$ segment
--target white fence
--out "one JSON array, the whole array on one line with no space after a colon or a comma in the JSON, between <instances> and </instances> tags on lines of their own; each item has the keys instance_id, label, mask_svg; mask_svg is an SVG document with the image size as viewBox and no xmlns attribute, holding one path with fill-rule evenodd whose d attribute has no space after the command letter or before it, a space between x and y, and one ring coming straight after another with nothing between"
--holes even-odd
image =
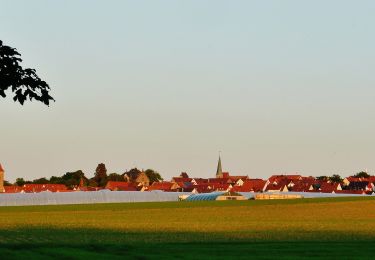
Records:
<instances>
[{"instance_id":1,"label":"white fence","mask_svg":"<svg viewBox=\"0 0 375 260\"><path fill-rule=\"evenodd\" d=\"M189 195L192 193L182 192L164 192L160 191L142 192L113 191L105 190L100 190L102 191L82 192L58 192L54 193L52 192L30 193L0 193L0 206L13 206L36 205L49 205L72 204L83 204L106 203L118 203L141 202L153 202L178 201L180 195ZM303 192L282 192L279 194L296 194L301 195L305 198L343 197L354 196L371 196L369 195L347 194L315 193ZM247 192L242 193L242 195L249 199L254 198L255 193Z\"/></svg>"},{"instance_id":2,"label":"white fence","mask_svg":"<svg viewBox=\"0 0 375 260\"><path fill-rule=\"evenodd\" d=\"M178 196L191 193L154 191L148 192L116 191L100 190L102 191L82 192L54 192L26 193L6 193L0 194L0 206L12 206L35 205L47 205L70 204L83 204L106 203L116 203L139 202L153 202L174 201L178 201Z\"/></svg>"}]
</instances>

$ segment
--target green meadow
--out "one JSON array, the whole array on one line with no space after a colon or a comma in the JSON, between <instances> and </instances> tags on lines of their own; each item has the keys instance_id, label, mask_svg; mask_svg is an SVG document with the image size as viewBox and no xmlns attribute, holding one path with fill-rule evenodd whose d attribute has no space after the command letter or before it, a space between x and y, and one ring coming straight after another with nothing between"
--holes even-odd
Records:
<instances>
[{"instance_id":1,"label":"green meadow","mask_svg":"<svg viewBox=\"0 0 375 260\"><path fill-rule=\"evenodd\" d=\"M8 259L28 258L32 259L71 258L83 259L94 258L164 259L225 259L229 258L246 259L250 258L263 259L308 259L317 257L322 258L369 259L375 257L375 197L361 197L359 198L340 198L260 201L186 202L138 203L42 206L0 207L0 253Z\"/></svg>"}]
</instances>

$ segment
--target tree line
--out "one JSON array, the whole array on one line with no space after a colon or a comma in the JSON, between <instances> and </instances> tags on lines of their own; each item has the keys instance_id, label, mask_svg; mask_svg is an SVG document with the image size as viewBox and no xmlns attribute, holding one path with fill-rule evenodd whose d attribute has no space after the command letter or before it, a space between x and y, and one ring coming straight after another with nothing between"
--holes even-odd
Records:
<instances>
[{"instance_id":1,"label":"tree line","mask_svg":"<svg viewBox=\"0 0 375 260\"><path fill-rule=\"evenodd\" d=\"M66 185L70 190L80 185L94 187L99 187L104 188L108 181L125 181L124 176L126 174L142 173L139 169L135 168L125 172L123 174L113 173L107 174L107 170L104 163L99 163L95 171L94 176L91 178L86 177L84 171L80 170L73 172L68 172L61 176L53 176L48 179L44 177L32 180L32 181L21 178L17 178L13 185L23 186L25 184L62 184ZM162 181L163 179L160 174L156 171L152 169L146 169L145 173L150 180L150 184L154 182ZM12 184L4 180L4 185L8 186L12 185Z\"/></svg>"},{"instance_id":2,"label":"tree line","mask_svg":"<svg viewBox=\"0 0 375 260\"><path fill-rule=\"evenodd\" d=\"M315 178L318 180L328 181L336 183L340 183L342 182L344 178L337 174L333 174L332 176L319 176ZM361 178L369 178L370 176L367 172L363 171L357 173L352 177Z\"/></svg>"}]
</instances>

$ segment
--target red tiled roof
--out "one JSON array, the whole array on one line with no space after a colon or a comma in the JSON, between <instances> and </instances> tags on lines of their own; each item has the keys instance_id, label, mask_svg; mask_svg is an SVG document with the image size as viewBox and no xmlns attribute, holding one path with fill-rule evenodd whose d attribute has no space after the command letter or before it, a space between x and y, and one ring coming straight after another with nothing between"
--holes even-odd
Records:
<instances>
[{"instance_id":1,"label":"red tiled roof","mask_svg":"<svg viewBox=\"0 0 375 260\"><path fill-rule=\"evenodd\" d=\"M200 178L194 178L191 180L194 180L197 184L201 184L208 183L208 179Z\"/></svg>"},{"instance_id":2,"label":"red tiled roof","mask_svg":"<svg viewBox=\"0 0 375 260\"><path fill-rule=\"evenodd\" d=\"M4 170L0 162L0 172L4 172Z\"/></svg>"},{"instance_id":3,"label":"red tiled roof","mask_svg":"<svg viewBox=\"0 0 375 260\"><path fill-rule=\"evenodd\" d=\"M229 178L230 176L229 172L222 172L223 179L224 178Z\"/></svg>"},{"instance_id":4,"label":"red tiled roof","mask_svg":"<svg viewBox=\"0 0 375 260\"><path fill-rule=\"evenodd\" d=\"M192 180L192 178L177 177L173 177L172 180L172 182L191 182Z\"/></svg>"},{"instance_id":5,"label":"red tiled roof","mask_svg":"<svg viewBox=\"0 0 375 260\"><path fill-rule=\"evenodd\" d=\"M108 181L106 187L105 185L105 189L108 189L113 191L116 190L136 190L133 183L117 181Z\"/></svg>"},{"instance_id":6,"label":"red tiled roof","mask_svg":"<svg viewBox=\"0 0 375 260\"><path fill-rule=\"evenodd\" d=\"M97 187L85 186L82 186L78 187L77 191L98 191L104 189L100 187Z\"/></svg>"},{"instance_id":7,"label":"red tiled roof","mask_svg":"<svg viewBox=\"0 0 375 260\"><path fill-rule=\"evenodd\" d=\"M46 191L55 192L65 191L69 189L63 184L26 184L22 186L22 191L26 193L33 193Z\"/></svg>"},{"instance_id":8,"label":"red tiled roof","mask_svg":"<svg viewBox=\"0 0 375 260\"><path fill-rule=\"evenodd\" d=\"M248 176L229 176L228 178L234 181L238 181L240 179L244 181L244 180L248 179Z\"/></svg>"},{"instance_id":9,"label":"red tiled roof","mask_svg":"<svg viewBox=\"0 0 375 260\"><path fill-rule=\"evenodd\" d=\"M172 182L155 182L150 186L148 187L148 191L157 190L170 191L173 184Z\"/></svg>"},{"instance_id":10,"label":"red tiled roof","mask_svg":"<svg viewBox=\"0 0 375 260\"><path fill-rule=\"evenodd\" d=\"M243 185L241 186L234 186L232 189L232 191L241 192L258 192L263 191L263 189L266 183L266 181L261 179L249 179L245 180Z\"/></svg>"},{"instance_id":11,"label":"red tiled roof","mask_svg":"<svg viewBox=\"0 0 375 260\"><path fill-rule=\"evenodd\" d=\"M228 184L226 183L230 182L230 179L228 178L209 178L208 181L208 183L224 184Z\"/></svg>"},{"instance_id":12,"label":"red tiled roof","mask_svg":"<svg viewBox=\"0 0 375 260\"><path fill-rule=\"evenodd\" d=\"M4 186L4 192L7 193L18 193L22 191L22 187L13 185L14 186Z\"/></svg>"},{"instance_id":13,"label":"red tiled roof","mask_svg":"<svg viewBox=\"0 0 375 260\"><path fill-rule=\"evenodd\" d=\"M341 184L337 183L333 183L323 182L322 184L321 182L320 191L323 193L329 193L336 192L338 190L338 186Z\"/></svg>"},{"instance_id":14,"label":"red tiled roof","mask_svg":"<svg viewBox=\"0 0 375 260\"><path fill-rule=\"evenodd\" d=\"M350 176L346 178L349 182L357 182L362 181L363 178L353 177L354 176Z\"/></svg>"},{"instance_id":15,"label":"red tiled roof","mask_svg":"<svg viewBox=\"0 0 375 260\"><path fill-rule=\"evenodd\" d=\"M219 183L215 183L210 185L212 190L217 191L225 191L232 187L230 184L223 184Z\"/></svg>"},{"instance_id":16,"label":"red tiled roof","mask_svg":"<svg viewBox=\"0 0 375 260\"><path fill-rule=\"evenodd\" d=\"M275 191L282 191L285 187L286 186L291 182L286 179L283 179L279 180L277 184L271 183L268 184L265 190L266 191L272 190Z\"/></svg>"},{"instance_id":17,"label":"red tiled roof","mask_svg":"<svg viewBox=\"0 0 375 260\"><path fill-rule=\"evenodd\" d=\"M287 180L294 181L301 180L302 178L302 176L300 175L273 175L268 179L270 183L278 182L282 180Z\"/></svg>"}]
</instances>

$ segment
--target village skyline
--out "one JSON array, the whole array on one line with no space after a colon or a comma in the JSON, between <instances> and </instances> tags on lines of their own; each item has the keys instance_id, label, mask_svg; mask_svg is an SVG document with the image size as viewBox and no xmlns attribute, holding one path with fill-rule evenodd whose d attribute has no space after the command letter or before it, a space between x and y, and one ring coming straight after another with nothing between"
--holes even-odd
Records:
<instances>
[{"instance_id":1,"label":"village skyline","mask_svg":"<svg viewBox=\"0 0 375 260\"><path fill-rule=\"evenodd\" d=\"M346 176L360 170L375 171L373 159L375 140L374 102L375 94L373 68L375 35L371 25L375 23L372 11L375 7L372 1L338 1L301 3L297 1L239 1L235 3L228 1L166 1L147 3L143 1L90 1L90 9L86 1L67 1L51 4L37 1L2 1L1 40L21 53L24 67L36 69L38 75L51 86L51 94L57 100L48 107L34 102L27 102L22 106L13 102L12 98L1 98L1 144L0 159L12 180L20 175L28 179L61 174L77 169L93 173L98 162L105 162L110 171L117 172L134 167L155 168L168 179L183 170L193 175L209 177L217 158L217 151L222 150L226 168L234 174L245 174L263 179L276 172L297 172L312 176L338 174Z\"/></svg>"},{"instance_id":2,"label":"village skyline","mask_svg":"<svg viewBox=\"0 0 375 260\"><path fill-rule=\"evenodd\" d=\"M227 172L236 176L249 176L250 178L254 178L267 179L268 176L275 175L292 175L290 174L317 177L325 176L329 177L335 175L346 177L352 176L358 173L363 172L367 173L372 175L372 172L368 170L368 168L361 169L351 172L345 174L333 172L326 172L322 174L305 174L299 171L292 171L288 172L284 171L278 171L272 172L267 175L263 174L259 174L239 173L233 172L225 168L224 172ZM125 168L119 171L115 171L110 168L107 169L108 174L114 173L115 174L123 174L130 170L135 169L142 171L149 169L155 170L157 172L161 174L161 176L164 180L172 178L178 174L185 172L192 176L203 178L211 178L217 169L210 172L212 173L195 174L185 170L178 171L170 176L162 173L155 167L141 167L134 165L135 166ZM62 173L52 173L49 175L41 176L36 175L31 177L31 178L27 175L16 176L14 173L7 171L7 177L5 180L11 183L15 183L16 179L21 178L28 181L32 181L38 179L44 178L48 179L54 176L60 176L63 174L71 172L81 171L87 176L92 178L95 174L95 166L92 171L87 171L80 169L74 169L68 170ZM1 168L7 168L3 166L6 165L5 164L0 162ZM109 165L105 163L99 163L105 165L106 167ZM219 160L221 161L221 156L219 156Z\"/></svg>"}]
</instances>

